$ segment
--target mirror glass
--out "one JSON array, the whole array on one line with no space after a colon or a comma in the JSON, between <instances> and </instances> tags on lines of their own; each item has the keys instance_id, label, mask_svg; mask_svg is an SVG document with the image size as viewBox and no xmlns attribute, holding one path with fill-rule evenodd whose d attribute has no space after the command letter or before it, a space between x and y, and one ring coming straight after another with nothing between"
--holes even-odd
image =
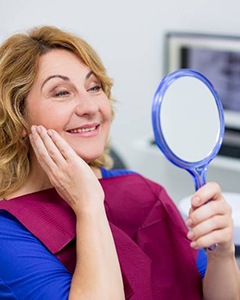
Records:
<instances>
[{"instance_id":1,"label":"mirror glass","mask_svg":"<svg viewBox=\"0 0 240 300\"><path fill-rule=\"evenodd\" d=\"M177 79L169 86L164 95L164 99L159 116L164 138L170 149L180 158L185 161L194 162L201 160L210 154L216 143L219 135L220 121L217 105L214 97L205 84L200 80L194 77L185 76Z\"/></svg>"}]
</instances>

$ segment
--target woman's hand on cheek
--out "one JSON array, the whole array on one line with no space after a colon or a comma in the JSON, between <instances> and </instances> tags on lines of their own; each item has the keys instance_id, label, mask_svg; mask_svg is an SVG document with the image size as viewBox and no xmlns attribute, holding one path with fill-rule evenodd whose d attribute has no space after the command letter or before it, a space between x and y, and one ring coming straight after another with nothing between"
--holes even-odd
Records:
<instances>
[{"instance_id":1,"label":"woman's hand on cheek","mask_svg":"<svg viewBox=\"0 0 240 300\"><path fill-rule=\"evenodd\" d=\"M188 237L191 241L191 246L194 248L207 248L212 245L217 244L218 251L227 251L232 249L233 239L233 222L231 214L232 211L231 208L225 200L221 192L220 187L216 183L210 182L201 187L193 196L191 199L191 207L188 218L186 221L186 223L189 228Z\"/></svg>"},{"instance_id":2,"label":"woman's hand on cheek","mask_svg":"<svg viewBox=\"0 0 240 300\"><path fill-rule=\"evenodd\" d=\"M87 209L91 205L102 204L104 197L104 193L98 180L86 162L82 160L61 136L55 130L46 130L43 126L32 126L31 130L30 139L31 144L37 158L41 166L47 175L51 183L56 189L61 197L75 210Z\"/></svg>"}]
</instances>

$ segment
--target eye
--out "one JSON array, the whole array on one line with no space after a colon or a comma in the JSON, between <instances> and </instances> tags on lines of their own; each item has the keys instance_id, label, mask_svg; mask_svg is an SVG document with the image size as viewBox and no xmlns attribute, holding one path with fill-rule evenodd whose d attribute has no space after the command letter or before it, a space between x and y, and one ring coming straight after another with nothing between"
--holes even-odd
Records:
<instances>
[{"instance_id":1,"label":"eye","mask_svg":"<svg viewBox=\"0 0 240 300\"><path fill-rule=\"evenodd\" d=\"M88 91L93 92L97 92L101 90L102 89L101 85L96 85L88 89Z\"/></svg>"},{"instance_id":2,"label":"eye","mask_svg":"<svg viewBox=\"0 0 240 300\"><path fill-rule=\"evenodd\" d=\"M70 94L69 91L65 90L61 90L57 92L53 95L56 97L65 97L69 95Z\"/></svg>"}]
</instances>

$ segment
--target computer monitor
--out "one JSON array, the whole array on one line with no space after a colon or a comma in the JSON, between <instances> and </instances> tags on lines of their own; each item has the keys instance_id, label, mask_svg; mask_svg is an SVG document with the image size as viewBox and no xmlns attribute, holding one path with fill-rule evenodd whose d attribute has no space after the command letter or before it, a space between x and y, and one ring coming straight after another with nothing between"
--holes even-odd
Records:
<instances>
[{"instance_id":1,"label":"computer monitor","mask_svg":"<svg viewBox=\"0 0 240 300\"><path fill-rule=\"evenodd\" d=\"M213 85L218 93L222 103L224 111L225 123L225 133L224 144L235 149L238 153L232 154L228 153L227 156L231 156L240 157L240 36L236 36L198 33L182 32L167 32L165 36L165 40L164 71L164 75L181 68L187 68L195 70L201 73L207 77Z\"/></svg>"}]
</instances>

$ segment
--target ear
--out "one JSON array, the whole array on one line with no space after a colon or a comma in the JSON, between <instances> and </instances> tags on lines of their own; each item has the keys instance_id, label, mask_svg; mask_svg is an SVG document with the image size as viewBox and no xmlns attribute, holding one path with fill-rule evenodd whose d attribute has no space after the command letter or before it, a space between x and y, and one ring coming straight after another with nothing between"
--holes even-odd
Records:
<instances>
[{"instance_id":1,"label":"ear","mask_svg":"<svg viewBox=\"0 0 240 300\"><path fill-rule=\"evenodd\" d=\"M24 138L28 135L26 130L24 129L23 129L21 137Z\"/></svg>"}]
</instances>

